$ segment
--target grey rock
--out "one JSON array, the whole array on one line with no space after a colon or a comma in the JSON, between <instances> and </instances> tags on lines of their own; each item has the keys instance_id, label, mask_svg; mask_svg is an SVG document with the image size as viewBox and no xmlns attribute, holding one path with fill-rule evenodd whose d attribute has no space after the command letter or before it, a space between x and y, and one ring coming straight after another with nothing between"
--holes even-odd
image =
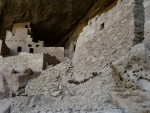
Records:
<instances>
[{"instance_id":1,"label":"grey rock","mask_svg":"<svg viewBox=\"0 0 150 113\"><path fill-rule=\"evenodd\" d=\"M41 102L41 95L37 94L39 95L36 95L32 98L30 102L29 107L33 107L37 105L37 104Z\"/></svg>"},{"instance_id":2,"label":"grey rock","mask_svg":"<svg viewBox=\"0 0 150 113\"><path fill-rule=\"evenodd\" d=\"M60 96L62 92L60 91L54 91L50 94L55 97Z\"/></svg>"},{"instance_id":3,"label":"grey rock","mask_svg":"<svg viewBox=\"0 0 150 113\"><path fill-rule=\"evenodd\" d=\"M11 106L10 102L8 102L4 103L1 107L0 105L0 113L10 113L11 111Z\"/></svg>"}]
</instances>

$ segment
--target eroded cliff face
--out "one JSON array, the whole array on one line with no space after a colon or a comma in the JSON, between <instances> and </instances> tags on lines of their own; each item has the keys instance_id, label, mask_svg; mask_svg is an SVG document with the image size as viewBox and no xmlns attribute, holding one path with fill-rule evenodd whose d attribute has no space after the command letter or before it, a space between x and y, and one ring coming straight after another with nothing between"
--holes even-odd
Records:
<instances>
[{"instance_id":1,"label":"eroded cliff face","mask_svg":"<svg viewBox=\"0 0 150 113\"><path fill-rule=\"evenodd\" d=\"M45 40L47 45L53 45L64 37L68 34L78 25L79 21L83 18L87 18L87 19L96 13L97 13L97 10L91 12L89 17L86 15L90 9L94 7L98 7L98 11L103 9L107 6L111 4L114 0L63 0L54 0L56 1L50 0L33 0L35 1L27 0L23 0L25 1L19 0L0 0L0 38L3 39L5 38L5 33L6 29L10 29L14 23L28 21L32 23L32 25L34 33L34 37L41 40ZM97 5L94 4L98 3L97 4Z\"/></svg>"}]
</instances>

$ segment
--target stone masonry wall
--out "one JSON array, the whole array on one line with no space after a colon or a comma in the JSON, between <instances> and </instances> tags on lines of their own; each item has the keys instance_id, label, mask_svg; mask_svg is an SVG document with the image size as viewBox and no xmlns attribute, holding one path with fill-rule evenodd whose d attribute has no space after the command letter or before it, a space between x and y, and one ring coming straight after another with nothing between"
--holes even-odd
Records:
<instances>
[{"instance_id":1,"label":"stone masonry wall","mask_svg":"<svg viewBox=\"0 0 150 113\"><path fill-rule=\"evenodd\" d=\"M7 70L15 69L17 71L24 71L24 69L31 68L33 71L38 72L43 70L44 62L43 63L44 56L41 52L41 54L34 54L24 53L19 54L21 55L9 57L4 58L0 58L0 66L1 64L0 69L1 72L3 69L9 69Z\"/></svg>"},{"instance_id":2,"label":"stone masonry wall","mask_svg":"<svg viewBox=\"0 0 150 113\"><path fill-rule=\"evenodd\" d=\"M37 53L42 52L43 53L47 53L52 56L55 56L58 60L63 61L67 58L64 57L64 47L41 47L41 49L37 49L35 52Z\"/></svg>"},{"instance_id":3,"label":"stone masonry wall","mask_svg":"<svg viewBox=\"0 0 150 113\"><path fill-rule=\"evenodd\" d=\"M75 77L78 76L84 75L84 77L89 76L91 72L95 71L99 71L106 66L110 64L121 56L125 55L131 48L134 42L136 42L137 41L132 40L139 37L135 37L137 33L135 31L137 26L135 24L135 9L137 2L133 0L119 0L116 6L106 13L104 13L101 15L96 17L89 21L87 26L83 29L83 31L80 35L77 42L76 49L73 60L74 67L77 72L75 73ZM137 18L137 25L139 21L140 20L138 16ZM137 43L141 38L143 36L140 36L138 40ZM143 25L137 27L139 27L139 28ZM143 30L142 28L141 31Z\"/></svg>"},{"instance_id":4,"label":"stone masonry wall","mask_svg":"<svg viewBox=\"0 0 150 113\"><path fill-rule=\"evenodd\" d=\"M29 31L30 29L30 22L26 22L22 23L17 23L13 25L12 33L15 34L16 33L16 29L21 28L28 28Z\"/></svg>"},{"instance_id":5,"label":"stone masonry wall","mask_svg":"<svg viewBox=\"0 0 150 113\"><path fill-rule=\"evenodd\" d=\"M145 40L150 40L150 0L144 0L144 7L145 21L145 26L144 24L145 31L144 32Z\"/></svg>"},{"instance_id":6,"label":"stone masonry wall","mask_svg":"<svg viewBox=\"0 0 150 113\"><path fill-rule=\"evenodd\" d=\"M9 54L10 55L17 55L21 52L34 53L47 53L51 55L56 56L58 60L63 61L65 60L64 55L64 47L43 47L44 43L44 41L33 42L33 40L30 35L27 34L28 30L29 29L23 28L19 28L15 29L16 33L14 37L13 34L9 31L7 31L6 36L6 40L5 40L8 47L10 49ZM19 50L18 52L18 48L21 48L20 52Z\"/></svg>"},{"instance_id":7,"label":"stone masonry wall","mask_svg":"<svg viewBox=\"0 0 150 113\"><path fill-rule=\"evenodd\" d=\"M144 35L144 13L143 0L134 0L134 11L133 9L134 15L134 26L135 26L134 30L134 34L135 36L133 40L133 45L135 45L141 43L144 39L145 38Z\"/></svg>"}]
</instances>

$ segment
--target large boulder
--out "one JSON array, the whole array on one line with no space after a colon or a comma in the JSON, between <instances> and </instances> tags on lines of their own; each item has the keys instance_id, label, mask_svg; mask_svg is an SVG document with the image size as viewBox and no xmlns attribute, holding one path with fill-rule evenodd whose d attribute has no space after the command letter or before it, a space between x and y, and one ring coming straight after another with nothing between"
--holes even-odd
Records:
<instances>
[{"instance_id":1,"label":"large boulder","mask_svg":"<svg viewBox=\"0 0 150 113\"><path fill-rule=\"evenodd\" d=\"M121 85L125 87L132 88L130 87L135 87L135 88L139 87L144 90L149 91L150 91L150 81L149 83L150 77L150 47L150 43L141 43L143 44L139 44L133 47L130 52L118 60L112 63L113 73L114 74L112 74L115 79L117 85Z\"/></svg>"},{"instance_id":2,"label":"large boulder","mask_svg":"<svg viewBox=\"0 0 150 113\"><path fill-rule=\"evenodd\" d=\"M136 112L141 113L145 113L150 112L150 107L149 109L150 103L150 42L145 42L147 43L142 43L135 46L131 49L131 51L124 56L118 60L112 63L112 74L115 80L116 84L116 86L113 93L112 94L113 101L116 105L120 107L125 108L131 113L135 113Z\"/></svg>"},{"instance_id":3,"label":"large boulder","mask_svg":"<svg viewBox=\"0 0 150 113\"><path fill-rule=\"evenodd\" d=\"M3 73L5 77L8 84L9 89L13 92L15 92L25 87L25 86L29 80L38 76L40 74L38 73L33 73L31 69L29 67L28 69L26 69L22 72L21 70L21 72L13 70L15 69L9 70L3 70Z\"/></svg>"},{"instance_id":4,"label":"large boulder","mask_svg":"<svg viewBox=\"0 0 150 113\"><path fill-rule=\"evenodd\" d=\"M10 113L11 111L11 106L10 102L6 102L1 104L0 105L0 113Z\"/></svg>"}]
</instances>

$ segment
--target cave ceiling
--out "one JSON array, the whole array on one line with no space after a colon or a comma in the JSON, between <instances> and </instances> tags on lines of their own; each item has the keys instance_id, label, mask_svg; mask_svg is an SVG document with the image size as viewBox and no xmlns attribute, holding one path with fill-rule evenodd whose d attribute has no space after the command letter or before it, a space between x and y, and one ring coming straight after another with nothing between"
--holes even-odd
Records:
<instances>
[{"instance_id":1,"label":"cave ceiling","mask_svg":"<svg viewBox=\"0 0 150 113\"><path fill-rule=\"evenodd\" d=\"M4 40L6 31L11 29L13 24L23 22L31 22L32 31L34 31L33 37L36 39L44 40L46 44L50 46L54 46L56 42L60 41L60 40L68 34L77 26L81 19L86 18L86 20L90 19L92 15L93 16L94 16L96 12L102 10L113 2L115 0L0 0L0 38ZM94 9L91 14L89 12L91 8ZM98 3L97 4L97 5L94 4Z\"/></svg>"}]
</instances>

